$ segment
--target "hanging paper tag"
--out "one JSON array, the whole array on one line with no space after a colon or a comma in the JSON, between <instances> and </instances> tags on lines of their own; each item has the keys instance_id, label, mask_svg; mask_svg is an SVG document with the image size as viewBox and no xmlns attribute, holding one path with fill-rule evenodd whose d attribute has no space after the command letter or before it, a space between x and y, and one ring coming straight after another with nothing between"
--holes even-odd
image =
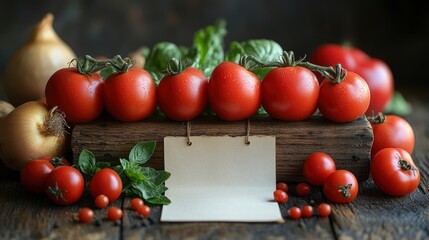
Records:
<instances>
[{"instance_id":1,"label":"hanging paper tag","mask_svg":"<svg viewBox=\"0 0 429 240\"><path fill-rule=\"evenodd\" d=\"M209 221L278 222L283 220L277 203L273 201L273 194L276 183L275 136L249 136L250 144L245 144L245 137L213 136L191 136L192 146L187 146L187 137L164 137L164 154L165 170L170 172L171 176L166 183L168 189L166 194L172 203L163 207L161 221L175 221L179 222L194 221Z\"/></svg>"}]
</instances>

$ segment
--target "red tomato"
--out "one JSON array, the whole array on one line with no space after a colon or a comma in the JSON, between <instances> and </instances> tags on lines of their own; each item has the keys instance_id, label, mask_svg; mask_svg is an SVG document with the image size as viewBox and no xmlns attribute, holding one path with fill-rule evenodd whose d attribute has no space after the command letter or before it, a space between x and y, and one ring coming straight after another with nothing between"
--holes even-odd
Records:
<instances>
[{"instance_id":1,"label":"red tomato","mask_svg":"<svg viewBox=\"0 0 429 240\"><path fill-rule=\"evenodd\" d=\"M145 205L142 206L137 209L137 213L142 216L146 217L150 216L151 212L151 208L149 206Z\"/></svg>"},{"instance_id":2,"label":"red tomato","mask_svg":"<svg viewBox=\"0 0 429 240\"><path fill-rule=\"evenodd\" d=\"M310 57L310 61L313 63L324 66L330 66L335 67L336 64L341 64L346 70L354 72L360 75L367 83L370 90L371 98L369 106L365 114L370 115L374 112L382 112L392 97L394 90L394 81L392 73L387 64L382 60L369 57L368 55L358 48L349 47L336 44L325 44L314 50ZM316 74L321 82L322 78L320 74Z\"/></svg>"},{"instance_id":3,"label":"red tomato","mask_svg":"<svg viewBox=\"0 0 429 240\"><path fill-rule=\"evenodd\" d=\"M169 74L163 77L158 86L158 104L162 112L170 119L178 121L187 121L196 117L202 113L206 107L208 102L207 91L208 81L205 75L199 70L189 66L184 72L174 75Z\"/></svg>"},{"instance_id":4,"label":"red tomato","mask_svg":"<svg viewBox=\"0 0 429 240\"><path fill-rule=\"evenodd\" d=\"M106 196L102 194L100 195L99 195L95 198L94 203L96 207L101 209L107 207L107 206L109 203L109 198Z\"/></svg>"},{"instance_id":5,"label":"red tomato","mask_svg":"<svg viewBox=\"0 0 429 240\"><path fill-rule=\"evenodd\" d=\"M281 67L270 70L264 78L261 85L262 99L262 105L269 115L274 118L282 120L297 121L303 120L308 118L316 111L319 92L319 84L314 73L306 68L298 66L294 66L292 67Z\"/></svg>"},{"instance_id":6,"label":"red tomato","mask_svg":"<svg viewBox=\"0 0 429 240\"><path fill-rule=\"evenodd\" d=\"M311 192L311 188L307 183L303 182L296 185L296 191L297 195L302 197L305 196L309 195Z\"/></svg>"},{"instance_id":7,"label":"red tomato","mask_svg":"<svg viewBox=\"0 0 429 240\"><path fill-rule=\"evenodd\" d=\"M328 217L331 213L332 210L330 205L327 203L322 203L318 206L317 211L319 216L322 217Z\"/></svg>"},{"instance_id":8,"label":"red tomato","mask_svg":"<svg viewBox=\"0 0 429 240\"><path fill-rule=\"evenodd\" d=\"M47 180L45 184L45 191L47 195L55 204L62 205L68 205L73 203L80 199L84 190L84 179L81 173L76 169L70 166L61 166L54 169L49 175Z\"/></svg>"},{"instance_id":9,"label":"red tomato","mask_svg":"<svg viewBox=\"0 0 429 240\"><path fill-rule=\"evenodd\" d=\"M374 139L371 151L371 156L374 157L377 152L385 148L401 148L405 150L411 154L414 148L415 140L414 132L410 124L404 119L398 116L394 115L386 115L384 122L377 123L371 122L373 133Z\"/></svg>"},{"instance_id":10,"label":"red tomato","mask_svg":"<svg viewBox=\"0 0 429 240\"><path fill-rule=\"evenodd\" d=\"M287 194L289 187L285 182L278 182L276 185L276 190L282 190L286 192Z\"/></svg>"},{"instance_id":11,"label":"red tomato","mask_svg":"<svg viewBox=\"0 0 429 240\"><path fill-rule=\"evenodd\" d=\"M47 82L45 90L46 100L47 103L50 108L56 106L65 113L66 121L72 124L82 123L91 121L97 118L104 111L103 96L103 89L104 83L98 73L86 74L81 74L74 68L63 68L54 73Z\"/></svg>"},{"instance_id":12,"label":"red tomato","mask_svg":"<svg viewBox=\"0 0 429 240\"><path fill-rule=\"evenodd\" d=\"M306 218L311 217L314 215L314 208L310 205L304 205L301 209L302 217Z\"/></svg>"},{"instance_id":13,"label":"red tomato","mask_svg":"<svg viewBox=\"0 0 429 240\"><path fill-rule=\"evenodd\" d=\"M384 110L391 99L393 95L394 89L394 84L393 75L390 69L382 60L372 58L367 60L360 63L356 69L353 71L358 74L366 81L368 85L370 90L371 98L370 103L366 115L370 115L374 113L381 112Z\"/></svg>"},{"instance_id":14,"label":"red tomato","mask_svg":"<svg viewBox=\"0 0 429 240\"><path fill-rule=\"evenodd\" d=\"M123 212L120 208L116 207L110 207L110 209L109 207L107 211L106 215L107 213L107 218L111 221L116 221L122 218L123 214Z\"/></svg>"},{"instance_id":15,"label":"red tomato","mask_svg":"<svg viewBox=\"0 0 429 240\"><path fill-rule=\"evenodd\" d=\"M134 198L131 201L130 205L133 210L137 211L140 207L144 205L144 201L140 198L136 198L138 197Z\"/></svg>"},{"instance_id":16,"label":"red tomato","mask_svg":"<svg viewBox=\"0 0 429 240\"><path fill-rule=\"evenodd\" d=\"M370 93L368 85L360 76L352 72L347 72L345 79L339 83L334 83L327 79L323 80L320 89L318 107L323 116L335 122L349 122L354 120L365 114L368 108L370 100Z\"/></svg>"},{"instance_id":17,"label":"red tomato","mask_svg":"<svg viewBox=\"0 0 429 240\"><path fill-rule=\"evenodd\" d=\"M86 208L83 208L79 211L78 216L79 221L83 223L87 223L92 221L94 217L94 213L92 209L88 208L84 207Z\"/></svg>"},{"instance_id":18,"label":"red tomato","mask_svg":"<svg viewBox=\"0 0 429 240\"><path fill-rule=\"evenodd\" d=\"M106 109L111 116L118 120L126 122L138 121L151 115L154 111L157 105L156 86L149 73L143 69L134 67L126 72L110 74L105 81L104 100Z\"/></svg>"},{"instance_id":19,"label":"red tomato","mask_svg":"<svg viewBox=\"0 0 429 240\"><path fill-rule=\"evenodd\" d=\"M288 200L288 195L285 191L281 190L275 190L273 194L274 196L274 200L279 203L286 203Z\"/></svg>"},{"instance_id":20,"label":"red tomato","mask_svg":"<svg viewBox=\"0 0 429 240\"><path fill-rule=\"evenodd\" d=\"M321 152L316 152L307 157L304 163L303 168L303 174L305 178L309 183L317 186L321 186L324 182L328 176L336 170L336 166L334 160L330 156L325 153Z\"/></svg>"},{"instance_id":21,"label":"red tomato","mask_svg":"<svg viewBox=\"0 0 429 240\"><path fill-rule=\"evenodd\" d=\"M394 196L403 196L412 192L416 189L420 181L420 174L418 169L415 165L409 153L403 149L397 148L385 148L377 153L371 161L371 175L374 182L379 189L385 193Z\"/></svg>"},{"instance_id":22,"label":"red tomato","mask_svg":"<svg viewBox=\"0 0 429 240\"><path fill-rule=\"evenodd\" d=\"M346 170L337 170L328 176L323 186L323 192L327 198L331 201L335 203L349 203L353 201L356 197L358 193L358 183L356 177L350 172Z\"/></svg>"},{"instance_id":23,"label":"red tomato","mask_svg":"<svg viewBox=\"0 0 429 240\"><path fill-rule=\"evenodd\" d=\"M295 219L300 219L302 215L301 209L298 207L295 206L291 207L288 211L289 217L292 219L297 220Z\"/></svg>"},{"instance_id":24,"label":"red tomato","mask_svg":"<svg viewBox=\"0 0 429 240\"><path fill-rule=\"evenodd\" d=\"M36 159L26 163L20 173L20 181L23 186L27 191L35 193L43 193L45 189L45 183L49 175L54 168L50 161L45 159Z\"/></svg>"},{"instance_id":25,"label":"red tomato","mask_svg":"<svg viewBox=\"0 0 429 240\"><path fill-rule=\"evenodd\" d=\"M96 173L92 178L90 184L90 189L91 195L95 198L100 195L104 195L108 197L109 202L114 202L121 195L122 189L122 181L119 175L113 170L109 168L103 168Z\"/></svg>"},{"instance_id":26,"label":"red tomato","mask_svg":"<svg viewBox=\"0 0 429 240\"><path fill-rule=\"evenodd\" d=\"M255 114L261 105L261 83L257 76L243 67L233 62L221 62L213 71L208 86L208 92L209 102L212 109L220 118L230 121L241 120L249 117Z\"/></svg>"}]
</instances>

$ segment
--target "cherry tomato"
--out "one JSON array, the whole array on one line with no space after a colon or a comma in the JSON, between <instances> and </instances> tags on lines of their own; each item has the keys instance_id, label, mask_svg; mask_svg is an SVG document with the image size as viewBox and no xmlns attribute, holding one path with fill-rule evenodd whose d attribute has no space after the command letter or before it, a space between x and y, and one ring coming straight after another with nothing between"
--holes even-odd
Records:
<instances>
[{"instance_id":1,"label":"cherry tomato","mask_svg":"<svg viewBox=\"0 0 429 240\"><path fill-rule=\"evenodd\" d=\"M401 148L405 150L411 154L414 148L415 140L414 132L410 124L404 119L398 116L394 115L386 115L384 121L384 122L377 123L371 122L373 133L374 139L371 151L371 156L374 157L377 152L385 148Z\"/></svg>"},{"instance_id":2,"label":"cherry tomato","mask_svg":"<svg viewBox=\"0 0 429 240\"><path fill-rule=\"evenodd\" d=\"M287 193L289 188L287 184L283 182L278 182L276 185L276 190L282 190Z\"/></svg>"},{"instance_id":3,"label":"cherry tomato","mask_svg":"<svg viewBox=\"0 0 429 240\"><path fill-rule=\"evenodd\" d=\"M34 193L43 193L45 189L45 183L49 175L54 168L50 161L45 159L36 159L26 163L20 173L20 181L25 190Z\"/></svg>"},{"instance_id":4,"label":"cherry tomato","mask_svg":"<svg viewBox=\"0 0 429 240\"><path fill-rule=\"evenodd\" d=\"M301 209L295 206L291 207L288 211L288 214L291 219L300 219L302 215Z\"/></svg>"},{"instance_id":5,"label":"cherry tomato","mask_svg":"<svg viewBox=\"0 0 429 240\"><path fill-rule=\"evenodd\" d=\"M370 90L371 100L366 115L370 115L374 112L382 112L392 97L394 89L394 81L392 73L387 64L383 61L369 56L361 50L357 48L339 45L337 44L325 44L314 50L310 57L311 62L319 65L335 67L336 64L341 64L346 70L354 72L361 76L368 84ZM316 74L321 82L322 78L320 74L316 73Z\"/></svg>"},{"instance_id":6,"label":"cherry tomato","mask_svg":"<svg viewBox=\"0 0 429 240\"><path fill-rule=\"evenodd\" d=\"M339 83L334 83L327 79L322 81L320 88L318 107L323 116L335 122L349 122L354 120L365 114L368 108L370 100L370 93L368 85L363 78L356 74L349 71L343 81Z\"/></svg>"},{"instance_id":7,"label":"cherry tomato","mask_svg":"<svg viewBox=\"0 0 429 240\"><path fill-rule=\"evenodd\" d=\"M156 87L154 82L149 73L143 69L134 67L126 72L110 74L105 81L104 96L105 107L108 113L116 119L122 121L127 122L138 121L151 115L154 111L157 105Z\"/></svg>"},{"instance_id":8,"label":"cherry tomato","mask_svg":"<svg viewBox=\"0 0 429 240\"><path fill-rule=\"evenodd\" d=\"M311 187L306 183L303 182L296 185L296 191L297 195L303 197L301 196L306 196L310 194L311 192Z\"/></svg>"},{"instance_id":9,"label":"cherry tomato","mask_svg":"<svg viewBox=\"0 0 429 240\"><path fill-rule=\"evenodd\" d=\"M62 205L68 205L73 203L79 200L83 193L84 189L84 179L81 173L76 169L70 166L60 166L52 170L50 174L49 174L45 184L45 191L47 195L55 204Z\"/></svg>"},{"instance_id":10,"label":"cherry tomato","mask_svg":"<svg viewBox=\"0 0 429 240\"><path fill-rule=\"evenodd\" d=\"M331 206L327 203L322 203L318 206L317 211L319 216L322 217L326 217L330 215L332 210L331 211Z\"/></svg>"},{"instance_id":11,"label":"cherry tomato","mask_svg":"<svg viewBox=\"0 0 429 240\"><path fill-rule=\"evenodd\" d=\"M314 215L314 208L310 205L304 205L301 209L302 217L306 218L311 217Z\"/></svg>"},{"instance_id":12,"label":"cherry tomato","mask_svg":"<svg viewBox=\"0 0 429 240\"><path fill-rule=\"evenodd\" d=\"M274 192L274 200L279 203L286 203L288 200L288 195L285 191L281 190L277 190L275 191Z\"/></svg>"},{"instance_id":13,"label":"cherry tomato","mask_svg":"<svg viewBox=\"0 0 429 240\"><path fill-rule=\"evenodd\" d=\"M298 121L307 119L314 113L317 107L319 92L319 84L314 73L306 68L298 66L290 66L271 69L264 78L261 85L262 99L262 106L271 117L282 120L293 121Z\"/></svg>"},{"instance_id":14,"label":"cherry tomato","mask_svg":"<svg viewBox=\"0 0 429 240\"><path fill-rule=\"evenodd\" d=\"M120 208L116 207L109 207L107 210L107 218L111 221L116 221L122 218L123 214L123 212Z\"/></svg>"},{"instance_id":15,"label":"cherry tomato","mask_svg":"<svg viewBox=\"0 0 429 240\"><path fill-rule=\"evenodd\" d=\"M337 170L329 175L325 181L323 188L323 192L327 198L331 201L335 203L349 203L353 201L356 197L358 193L358 183L356 177L350 172L346 170Z\"/></svg>"},{"instance_id":16,"label":"cherry tomato","mask_svg":"<svg viewBox=\"0 0 429 240\"><path fill-rule=\"evenodd\" d=\"M142 216L146 217L150 216L151 212L151 208L149 206L145 205L142 206L137 209L137 213Z\"/></svg>"},{"instance_id":17,"label":"cherry tomato","mask_svg":"<svg viewBox=\"0 0 429 240\"><path fill-rule=\"evenodd\" d=\"M113 170L109 168L103 168L96 173L92 178L90 182L90 190L91 194L94 198L100 195L104 195L108 197L109 202L114 202L121 195L122 189L122 181L119 175Z\"/></svg>"},{"instance_id":18,"label":"cherry tomato","mask_svg":"<svg viewBox=\"0 0 429 240\"><path fill-rule=\"evenodd\" d=\"M109 198L105 195L101 194L96 197L94 202L96 207L101 209L107 207L107 206L109 203Z\"/></svg>"},{"instance_id":19,"label":"cherry tomato","mask_svg":"<svg viewBox=\"0 0 429 240\"><path fill-rule=\"evenodd\" d=\"M136 211L142 206L144 205L144 201L140 198L134 198L131 200L131 204L130 204L132 209Z\"/></svg>"},{"instance_id":20,"label":"cherry tomato","mask_svg":"<svg viewBox=\"0 0 429 240\"><path fill-rule=\"evenodd\" d=\"M79 221L83 223L87 223L92 221L94 217L94 213L92 209L88 208L84 207L86 208L83 208L79 211L78 216Z\"/></svg>"},{"instance_id":21,"label":"cherry tomato","mask_svg":"<svg viewBox=\"0 0 429 240\"><path fill-rule=\"evenodd\" d=\"M51 76L46 85L45 92L47 105L51 108L56 106L65 113L65 119L72 124L83 123L91 121L97 118L104 111L103 96L103 89L104 83L98 73L86 74L81 74L74 68L64 68L57 71Z\"/></svg>"},{"instance_id":22,"label":"cherry tomato","mask_svg":"<svg viewBox=\"0 0 429 240\"><path fill-rule=\"evenodd\" d=\"M336 167L334 160L327 154L322 152L315 152L306 158L303 167L303 174L305 178L309 183L317 186L321 186L329 175L335 171Z\"/></svg>"},{"instance_id":23,"label":"cherry tomato","mask_svg":"<svg viewBox=\"0 0 429 240\"><path fill-rule=\"evenodd\" d=\"M164 76L161 80L158 86L158 103L161 111L170 119L178 121L185 121L193 119L202 113L206 107L208 102L207 91L208 81L205 75L199 70L189 66L184 72L175 75L169 74Z\"/></svg>"},{"instance_id":24,"label":"cherry tomato","mask_svg":"<svg viewBox=\"0 0 429 240\"><path fill-rule=\"evenodd\" d=\"M243 67L235 63L226 61L221 63L213 70L208 86L208 96L210 105L213 111L222 119L230 121L241 120L249 117L255 114L261 105L261 83L257 76Z\"/></svg>"},{"instance_id":25,"label":"cherry tomato","mask_svg":"<svg viewBox=\"0 0 429 240\"><path fill-rule=\"evenodd\" d=\"M397 148L386 148L379 151L374 157L371 162L371 175L374 182L379 189L385 193L394 196L403 196L412 192L416 189L420 181L420 174L418 169L415 165L409 153L403 149Z\"/></svg>"}]
</instances>

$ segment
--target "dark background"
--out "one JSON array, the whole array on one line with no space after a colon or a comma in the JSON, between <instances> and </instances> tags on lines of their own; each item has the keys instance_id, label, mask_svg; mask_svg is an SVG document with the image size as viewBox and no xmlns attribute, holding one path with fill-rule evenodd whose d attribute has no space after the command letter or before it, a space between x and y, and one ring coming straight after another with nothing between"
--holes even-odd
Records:
<instances>
[{"instance_id":1,"label":"dark background","mask_svg":"<svg viewBox=\"0 0 429 240\"><path fill-rule=\"evenodd\" d=\"M232 40L242 41L254 38L266 38L275 40L286 50L293 50L297 56L309 55L315 48L324 43L341 43L347 41L360 48L370 55L384 60L392 68L397 89L414 84L425 88L429 86L429 77L426 60L429 53L429 3L425 2L394 0L336 0L314 1L302 0L298 1L284 0L175 0L167 1L133 0L129 1L97 0L60 1L54 0L34 1L19 1L7 0L0 3L0 72L4 71L5 65L12 53L27 40L34 25L49 11L55 15L54 28L60 37L69 44L78 56L88 55L97 56L102 55L111 57L117 54L126 55L130 52L144 45L151 46L160 41L168 41L187 46L192 44L194 32L222 18L226 20L228 32L225 43L226 48Z\"/></svg>"}]
</instances>

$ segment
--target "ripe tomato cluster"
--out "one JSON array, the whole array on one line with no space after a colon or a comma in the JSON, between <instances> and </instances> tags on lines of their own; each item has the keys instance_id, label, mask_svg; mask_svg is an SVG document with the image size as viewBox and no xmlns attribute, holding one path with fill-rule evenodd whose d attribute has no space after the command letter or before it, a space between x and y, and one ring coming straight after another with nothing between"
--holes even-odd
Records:
<instances>
[{"instance_id":1,"label":"ripe tomato cluster","mask_svg":"<svg viewBox=\"0 0 429 240\"><path fill-rule=\"evenodd\" d=\"M173 58L167 68L167 72L159 82L157 87L149 72L141 68L132 67L132 60L118 56L108 60L96 60L88 56L84 59L76 59L76 67L60 69L51 76L46 85L45 94L48 106L57 106L65 115L66 120L72 125L91 121L97 118L104 110L117 120L127 122L139 121L153 114L157 106L167 118L177 121L188 121L198 116L209 107L221 119L231 121L246 119L257 113L262 106L271 117L282 120L291 121L305 120L314 114L317 108L328 119L338 122L346 122L355 120L366 112L370 98L368 85L360 76L352 72L347 72L339 66L335 69L315 65L301 60L295 61L292 52L284 52L283 61L279 63L257 63L259 67L271 67L267 74L261 79L247 67L245 62L241 65L234 62L226 61L220 63L213 70L209 78L200 70ZM103 67L115 67L115 72L102 79L97 71ZM314 71L324 72L325 79L320 86Z\"/></svg>"}]
</instances>

